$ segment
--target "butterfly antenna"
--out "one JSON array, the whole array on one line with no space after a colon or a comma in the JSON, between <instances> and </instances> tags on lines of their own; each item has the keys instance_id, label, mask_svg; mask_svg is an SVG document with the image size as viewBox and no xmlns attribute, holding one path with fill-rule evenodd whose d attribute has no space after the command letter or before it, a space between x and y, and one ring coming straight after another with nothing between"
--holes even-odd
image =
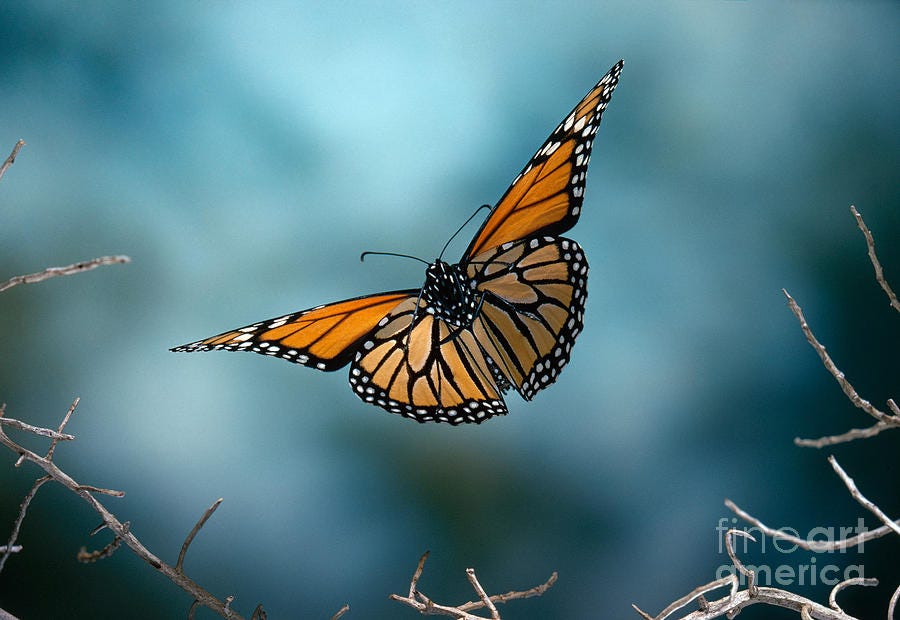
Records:
<instances>
[{"instance_id":1,"label":"butterfly antenna","mask_svg":"<svg viewBox=\"0 0 900 620\"><path fill-rule=\"evenodd\" d=\"M451 242L478 214L480 212L485 209L490 209L492 208L489 204L484 204L477 208L473 213L457 230L448 240L445 244L439 256L439 260L441 259L444 253Z\"/></svg>"},{"instance_id":2,"label":"butterfly antenna","mask_svg":"<svg viewBox=\"0 0 900 620\"><path fill-rule=\"evenodd\" d=\"M427 265L431 264L427 261L415 256L404 254L391 252L369 251L363 251L360 256L360 261L364 262L365 257L369 255L392 256L397 257L406 258L418 261L423 263Z\"/></svg>"}]
</instances>

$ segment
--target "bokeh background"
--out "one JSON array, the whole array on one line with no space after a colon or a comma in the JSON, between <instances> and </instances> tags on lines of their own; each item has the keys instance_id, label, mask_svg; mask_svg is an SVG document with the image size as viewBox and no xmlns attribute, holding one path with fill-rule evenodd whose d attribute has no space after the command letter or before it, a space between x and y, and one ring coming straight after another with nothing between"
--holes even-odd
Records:
<instances>
[{"instance_id":1,"label":"bokeh background","mask_svg":"<svg viewBox=\"0 0 900 620\"><path fill-rule=\"evenodd\" d=\"M727 496L769 523L798 529L852 525L863 515L824 460L834 452L865 493L890 514L899 514L897 434L823 451L794 448L793 437L832 434L872 422L848 403L805 341L779 290L784 286L799 300L817 334L864 396L880 406L900 393L900 322L878 287L848 206L857 204L873 231L888 275L899 289L900 7L897 3L631 2L231 3L0 3L0 155L22 137L28 143L0 185L0 279L107 254L129 254L133 263L10 290L0 296L0 395L10 417L54 427L75 395L82 398L56 462L79 481L128 491L104 502L159 556L173 563L186 533L213 499L226 501L194 542L185 565L189 575L247 615L261 601L272 617L328 618L346 602L352 618L413 618L386 595L405 590L419 554L432 550L420 588L443 603L472 599L463 570L472 565L492 593L534 586L557 569L561 580L544 598L510 603L511 618L634 617L630 602L655 612L728 564L717 530ZM592 267L585 329L559 382L528 404L510 394L510 415L477 427L422 426L360 403L348 389L345 371L325 374L253 354L170 354L169 347L251 322L349 296L421 284L422 265L399 259L357 260L361 250L388 250L432 258L477 205L495 200L560 119L620 56L627 64L595 145L583 217L570 235L584 245ZM26 548L0 575L0 606L22 617L185 617L189 597L125 550L93 566L75 563L77 549L103 547L109 533L87 536L99 519L77 497L51 485L40 490L20 537ZM844 594L845 608L860 617L882 617L899 576L896 536L845 555L747 550L745 560L772 566L860 565L883 586ZM39 471L4 454L0 468L0 535L6 537L21 499ZM829 588L807 576L788 588L825 601ZM753 607L747 617L796 617ZM460 254L473 226L451 245L450 257Z\"/></svg>"}]
</instances>

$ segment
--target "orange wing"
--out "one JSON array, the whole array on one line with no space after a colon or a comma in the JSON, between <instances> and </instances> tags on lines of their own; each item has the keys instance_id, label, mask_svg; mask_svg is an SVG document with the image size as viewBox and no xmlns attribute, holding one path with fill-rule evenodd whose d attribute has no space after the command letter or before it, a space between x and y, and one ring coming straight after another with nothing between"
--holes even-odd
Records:
<instances>
[{"instance_id":1,"label":"orange wing","mask_svg":"<svg viewBox=\"0 0 900 620\"><path fill-rule=\"evenodd\" d=\"M570 228L577 222L583 199L586 172L595 135L600 125L602 113L606 108L617 85L623 64L620 59L561 123L531 159L490 213L464 254L464 261L504 243L539 234L557 236Z\"/></svg>"},{"instance_id":2,"label":"orange wing","mask_svg":"<svg viewBox=\"0 0 900 620\"><path fill-rule=\"evenodd\" d=\"M464 422L479 423L493 416L506 414L507 410L490 361L485 356L471 329L454 327L430 314L413 298L396 306L362 344L350 368L350 384L355 393L364 401L420 422L441 421L455 425Z\"/></svg>"},{"instance_id":3,"label":"orange wing","mask_svg":"<svg viewBox=\"0 0 900 620\"><path fill-rule=\"evenodd\" d=\"M199 341L170 349L176 352L186 352L216 350L247 351L278 357L296 363L326 371L338 370L352 360L360 342L399 304L418 295L418 290L405 290L365 296L313 308L233 330Z\"/></svg>"},{"instance_id":4,"label":"orange wing","mask_svg":"<svg viewBox=\"0 0 900 620\"><path fill-rule=\"evenodd\" d=\"M588 266L580 245L566 238L534 237L527 240L504 244L479 256L467 266L469 276L476 284L477 290L485 293L479 314L473 323L472 330L483 351L494 363L498 372L528 401L539 391L553 383L569 360L571 349L582 328L586 294Z\"/></svg>"}]
</instances>

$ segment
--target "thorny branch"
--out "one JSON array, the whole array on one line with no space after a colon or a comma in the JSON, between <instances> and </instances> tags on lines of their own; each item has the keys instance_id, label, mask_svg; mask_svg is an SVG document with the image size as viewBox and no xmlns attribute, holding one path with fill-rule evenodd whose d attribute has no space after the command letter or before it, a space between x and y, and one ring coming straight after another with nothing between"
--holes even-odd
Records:
<instances>
[{"instance_id":1,"label":"thorny branch","mask_svg":"<svg viewBox=\"0 0 900 620\"><path fill-rule=\"evenodd\" d=\"M476 577L474 569L470 568L466 569L467 578L478 596L479 601L471 601L455 606L442 605L433 601L418 589L418 582L422 574L429 553L427 550L420 558L411 580L408 595L391 594L390 599L406 605L418 611L423 615L439 615L448 616L461 620L488 620L486 616L472 615L469 611L486 608L490 611L490 620L500 620L501 616L495 605L513 600L540 596L553 586L559 576L554 571L546 582L524 591L511 591L504 594L489 596Z\"/></svg>"}]
</instances>

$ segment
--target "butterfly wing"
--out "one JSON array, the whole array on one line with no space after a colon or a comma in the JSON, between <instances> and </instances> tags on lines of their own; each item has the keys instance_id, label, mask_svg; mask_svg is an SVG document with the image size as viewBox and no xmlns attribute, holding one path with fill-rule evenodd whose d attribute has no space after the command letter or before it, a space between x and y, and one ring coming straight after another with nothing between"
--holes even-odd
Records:
<instances>
[{"instance_id":1,"label":"butterfly wing","mask_svg":"<svg viewBox=\"0 0 900 620\"><path fill-rule=\"evenodd\" d=\"M370 295L325 305L257 323L233 330L199 341L170 349L176 352L206 351L211 350L250 351L281 358L296 363L326 371L337 370L351 361L359 345L381 320L399 304L416 298L418 290L407 290Z\"/></svg>"},{"instance_id":2,"label":"butterfly wing","mask_svg":"<svg viewBox=\"0 0 900 620\"><path fill-rule=\"evenodd\" d=\"M561 370L568 362L574 340L582 329L588 266L580 246L572 240L552 237L533 237L520 241L507 243L478 255L467 266L468 275L476 284L476 290L485 293L480 311L473 324L472 330L477 341L493 364L526 400L531 400L535 393L553 383Z\"/></svg>"},{"instance_id":3,"label":"butterfly wing","mask_svg":"<svg viewBox=\"0 0 900 620\"><path fill-rule=\"evenodd\" d=\"M479 423L493 416L506 414L506 407L489 363L471 329L454 327L428 313L421 300L409 299L396 306L364 341L351 366L350 381L352 389L364 401L421 422L442 421L455 425L464 422Z\"/></svg>"},{"instance_id":4,"label":"butterfly wing","mask_svg":"<svg viewBox=\"0 0 900 620\"><path fill-rule=\"evenodd\" d=\"M538 235L558 235L571 228L577 221L582 205L586 173L594 138L605 110L617 85L623 64L621 59L591 90L554 131L528 163L493 209L471 242L463 257L468 260L504 243Z\"/></svg>"}]
</instances>

